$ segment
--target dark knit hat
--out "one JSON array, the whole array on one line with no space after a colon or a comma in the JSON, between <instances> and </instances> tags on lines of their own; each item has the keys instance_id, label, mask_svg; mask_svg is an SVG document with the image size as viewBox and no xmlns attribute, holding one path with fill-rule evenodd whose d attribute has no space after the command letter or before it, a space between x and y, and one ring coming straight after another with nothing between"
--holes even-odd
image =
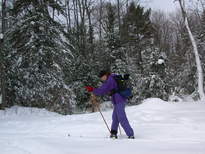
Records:
<instances>
[{"instance_id":1,"label":"dark knit hat","mask_svg":"<svg viewBox=\"0 0 205 154\"><path fill-rule=\"evenodd\" d=\"M103 70L99 72L98 77L100 78L105 75L109 74L109 71L105 70Z\"/></svg>"}]
</instances>

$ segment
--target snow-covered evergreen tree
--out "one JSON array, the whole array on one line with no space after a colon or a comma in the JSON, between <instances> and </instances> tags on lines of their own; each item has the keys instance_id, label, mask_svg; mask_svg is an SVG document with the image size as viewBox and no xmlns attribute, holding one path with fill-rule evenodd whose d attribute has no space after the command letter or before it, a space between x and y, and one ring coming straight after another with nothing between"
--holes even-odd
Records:
<instances>
[{"instance_id":1,"label":"snow-covered evergreen tree","mask_svg":"<svg viewBox=\"0 0 205 154\"><path fill-rule=\"evenodd\" d=\"M128 73L127 66L125 62L121 59L116 59L114 63L113 64L112 66L111 64L111 71L114 73L119 74L123 74L121 75Z\"/></svg>"},{"instance_id":2,"label":"snow-covered evergreen tree","mask_svg":"<svg viewBox=\"0 0 205 154\"><path fill-rule=\"evenodd\" d=\"M69 42L62 26L51 18L49 12L49 7L53 7L57 10L62 11L58 1L50 0L39 1L37 0L26 1L22 0L18 0L15 4L14 9L15 19L12 26L6 35L7 49L7 59L6 57L7 65L9 90L9 96L12 102L19 105L45 107L66 114L66 109L63 104L65 102L69 105L70 97L68 95L70 89L66 86L65 80L66 78L65 74L71 73L69 69L70 66L74 57L72 47Z\"/></svg>"},{"instance_id":3,"label":"snow-covered evergreen tree","mask_svg":"<svg viewBox=\"0 0 205 154\"><path fill-rule=\"evenodd\" d=\"M116 19L116 7L110 3L109 2L106 6L106 10L107 14L106 12L105 22L106 26L105 27L105 35L106 45L107 47L110 51L111 52L116 49L119 48L120 44L119 46L119 31Z\"/></svg>"},{"instance_id":4,"label":"snow-covered evergreen tree","mask_svg":"<svg viewBox=\"0 0 205 154\"><path fill-rule=\"evenodd\" d=\"M166 55L164 52L160 52L159 48L158 48L153 45L154 46L151 46L142 52L143 68L144 72L141 80L141 82L145 84L140 84L141 88L140 92L142 97L146 98L147 97L158 97L162 99L167 100L169 95L167 89L166 78L167 72L166 59Z\"/></svg>"},{"instance_id":5,"label":"snow-covered evergreen tree","mask_svg":"<svg viewBox=\"0 0 205 154\"><path fill-rule=\"evenodd\" d=\"M205 51L204 53L205 49L205 9L202 13L201 17L201 21L199 33L199 39L198 37L199 41L199 45L200 51L199 50L201 57L202 64L203 70L204 73L205 71ZM204 77L204 88L205 86L205 75Z\"/></svg>"}]
</instances>

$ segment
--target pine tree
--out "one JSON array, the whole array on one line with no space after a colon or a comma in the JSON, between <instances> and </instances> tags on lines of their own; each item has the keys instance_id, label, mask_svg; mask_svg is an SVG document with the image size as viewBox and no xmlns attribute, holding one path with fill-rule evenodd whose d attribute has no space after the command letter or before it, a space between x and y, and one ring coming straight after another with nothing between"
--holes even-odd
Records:
<instances>
[{"instance_id":1,"label":"pine tree","mask_svg":"<svg viewBox=\"0 0 205 154\"><path fill-rule=\"evenodd\" d=\"M125 62L121 59L116 59L115 61L111 66L111 70L113 73L120 74L124 74L128 73L127 66Z\"/></svg>"},{"instance_id":2,"label":"pine tree","mask_svg":"<svg viewBox=\"0 0 205 154\"><path fill-rule=\"evenodd\" d=\"M116 12L116 7L114 6L110 3L109 2L106 6L106 12L107 12L105 24L106 24L105 29L105 39L107 43L107 47L110 51L111 52L119 47L119 37L118 33L119 33L117 29Z\"/></svg>"},{"instance_id":3,"label":"pine tree","mask_svg":"<svg viewBox=\"0 0 205 154\"><path fill-rule=\"evenodd\" d=\"M12 7L12 5L11 1L3 0L0 2L0 6L1 14L0 12L1 17L0 24L0 57L0 109L1 107L3 108L7 106L8 106L8 102L6 98L6 82L5 61L5 42L4 35L7 30L8 29L10 25L9 24L11 19L10 16L10 11Z\"/></svg>"},{"instance_id":4,"label":"pine tree","mask_svg":"<svg viewBox=\"0 0 205 154\"><path fill-rule=\"evenodd\" d=\"M119 26L116 19L117 19L117 17L116 10L117 10L116 6L111 4L112 3L107 3L106 5L106 9L105 24L105 29L104 27L105 33L105 39L104 37L105 43L105 52L104 52L107 58L106 62L107 62L109 67L114 67L116 66L116 62L120 60L120 59L122 60L124 59L121 59L123 54L121 49L120 48L119 31Z\"/></svg>"},{"instance_id":5,"label":"pine tree","mask_svg":"<svg viewBox=\"0 0 205 154\"><path fill-rule=\"evenodd\" d=\"M152 27L150 19L151 11L150 9L146 10L142 6L138 5L137 5L133 2L132 2L129 7L127 12L124 17L123 21L122 32L122 37L125 43L128 42L135 44L136 43L144 39L145 38L149 38L151 34Z\"/></svg>"},{"instance_id":6,"label":"pine tree","mask_svg":"<svg viewBox=\"0 0 205 154\"><path fill-rule=\"evenodd\" d=\"M15 15L15 20L12 26L6 35L7 49L7 63L8 79L10 98L16 104L28 106L33 106L44 107L66 114L69 108L64 105L70 106L69 98L68 94L70 90L66 85L65 80L65 74L71 73L69 69L74 56L72 53L73 49L68 40L62 26L51 18L49 12L49 7L62 11L58 1L50 0L45 0L41 1L35 0L26 1L22 0L17 0L14 6L13 12Z\"/></svg>"},{"instance_id":7,"label":"pine tree","mask_svg":"<svg viewBox=\"0 0 205 154\"><path fill-rule=\"evenodd\" d=\"M123 18L123 22L121 34L122 42L123 46L124 46L129 49L127 50L130 52L126 53L133 58L135 58L135 62L136 66L140 73L143 73L142 60L142 51L146 49L149 45L150 44L150 40L152 33L152 25L150 19L151 11L150 9L146 10L142 6L138 5L136 5L133 1L128 8L127 12Z\"/></svg>"},{"instance_id":8,"label":"pine tree","mask_svg":"<svg viewBox=\"0 0 205 154\"><path fill-rule=\"evenodd\" d=\"M199 42L199 47L201 52L200 52L202 64L203 70L204 73L205 71L205 51L204 53L205 49L205 9L202 13L201 18L201 22L200 26L201 30L200 28L199 40L200 44ZM205 85L205 75L204 77L204 87Z\"/></svg>"}]
</instances>

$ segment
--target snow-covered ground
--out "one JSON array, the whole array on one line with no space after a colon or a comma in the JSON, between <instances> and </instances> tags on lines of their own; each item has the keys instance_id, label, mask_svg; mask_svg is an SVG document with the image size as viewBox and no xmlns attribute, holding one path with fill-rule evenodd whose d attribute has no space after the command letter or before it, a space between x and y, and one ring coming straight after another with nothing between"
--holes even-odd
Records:
<instances>
[{"instance_id":1,"label":"snow-covered ground","mask_svg":"<svg viewBox=\"0 0 205 154\"><path fill-rule=\"evenodd\" d=\"M132 140L127 139L125 134L122 130L122 135L116 140L110 139L108 138L109 134L105 126L99 113L92 113L68 116L64 116L41 109L31 108L14 107L0 112L0 153L3 154L205 154L205 103L201 102L168 103L158 99L148 99L142 104L137 106L127 107L126 110L130 122L134 129L136 139ZM102 112L110 125L111 122L111 118L112 110Z\"/></svg>"}]
</instances>

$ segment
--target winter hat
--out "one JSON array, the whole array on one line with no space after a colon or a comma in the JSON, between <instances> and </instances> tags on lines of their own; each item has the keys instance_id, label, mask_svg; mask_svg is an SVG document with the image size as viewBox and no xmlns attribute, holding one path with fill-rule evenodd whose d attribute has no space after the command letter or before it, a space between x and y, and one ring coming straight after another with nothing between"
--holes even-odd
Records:
<instances>
[{"instance_id":1,"label":"winter hat","mask_svg":"<svg viewBox=\"0 0 205 154\"><path fill-rule=\"evenodd\" d=\"M100 78L105 75L110 74L109 71L105 70L101 70L103 71L100 71L98 77Z\"/></svg>"}]
</instances>

